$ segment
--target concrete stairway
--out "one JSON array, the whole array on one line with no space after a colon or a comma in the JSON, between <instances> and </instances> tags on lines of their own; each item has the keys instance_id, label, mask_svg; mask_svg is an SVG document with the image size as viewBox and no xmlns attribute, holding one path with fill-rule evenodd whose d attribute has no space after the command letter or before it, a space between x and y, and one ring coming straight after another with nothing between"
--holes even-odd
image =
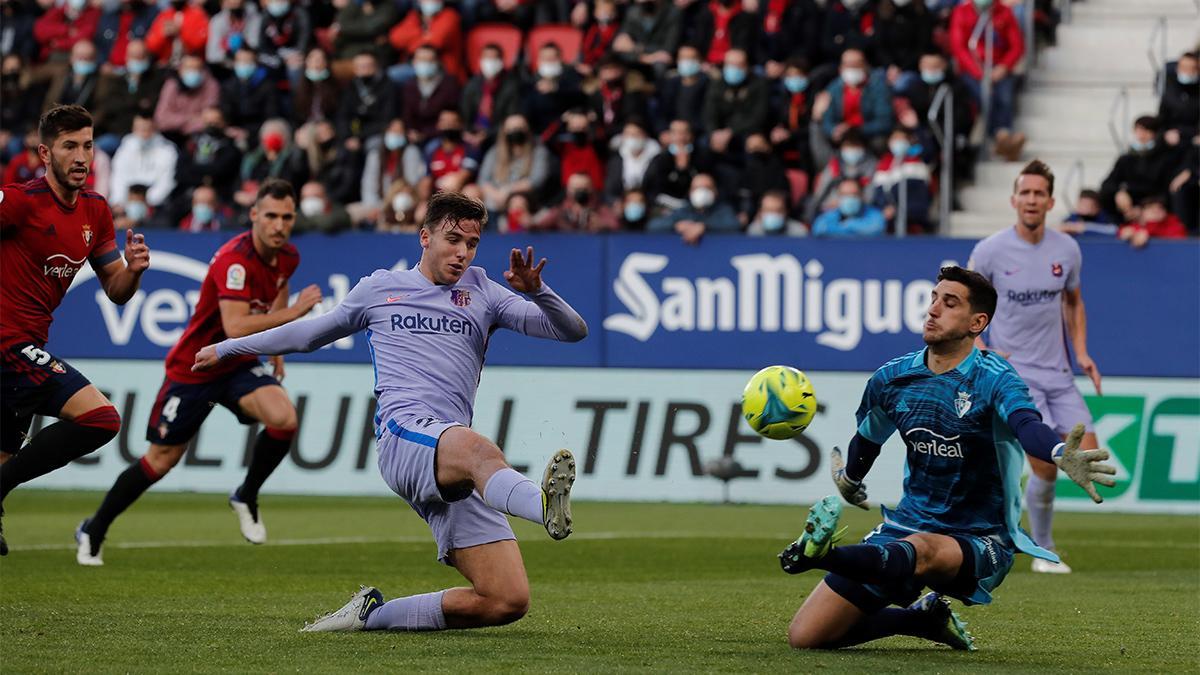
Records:
<instances>
[{"instance_id":1,"label":"concrete stairway","mask_svg":"<svg viewBox=\"0 0 1200 675\"><path fill-rule=\"evenodd\" d=\"M1158 103L1154 90L1154 69L1146 52L1159 17L1167 18L1166 39L1168 60L1174 60L1184 51L1195 48L1200 40L1200 11L1192 0L1086 0L1072 4L1071 22L1059 25L1057 46L1043 50L1019 98L1016 128L1029 136L1022 160L1038 157L1051 165L1057 175L1056 193L1059 203L1051 217L1052 223L1064 219L1080 188L1100 186L1120 153L1109 131L1109 117L1119 91L1124 88L1129 94L1128 121L1117 111L1117 126L1122 137L1127 137L1134 117L1157 113ZM948 236L979 238L1011 225L1015 219L1009 201L1013 181L1024 161L1010 164L995 156L977 166L975 183L958 191L963 210L953 212ZM1082 179L1062 184L1076 161L1082 162Z\"/></svg>"}]
</instances>

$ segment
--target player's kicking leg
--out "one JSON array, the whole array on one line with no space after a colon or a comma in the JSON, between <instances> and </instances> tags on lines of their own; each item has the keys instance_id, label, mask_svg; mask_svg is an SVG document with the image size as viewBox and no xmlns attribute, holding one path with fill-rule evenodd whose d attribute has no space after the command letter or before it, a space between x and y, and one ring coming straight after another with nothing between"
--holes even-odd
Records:
<instances>
[{"instance_id":1,"label":"player's kicking leg","mask_svg":"<svg viewBox=\"0 0 1200 675\"><path fill-rule=\"evenodd\" d=\"M889 600L864 586L901 587L954 581L963 562L963 553L957 540L943 535L918 534L883 544L867 543L841 547L835 546L844 531L838 528L841 506L837 497L827 497L814 505L807 519L804 534L780 554L781 566L791 574L813 569L823 569L833 573L820 582L796 614L789 628L789 645L799 649L831 649L849 646L893 635L907 635L925 638L964 650L974 649L973 641L961 621L938 594L927 596L907 608L888 608Z\"/></svg>"}]
</instances>

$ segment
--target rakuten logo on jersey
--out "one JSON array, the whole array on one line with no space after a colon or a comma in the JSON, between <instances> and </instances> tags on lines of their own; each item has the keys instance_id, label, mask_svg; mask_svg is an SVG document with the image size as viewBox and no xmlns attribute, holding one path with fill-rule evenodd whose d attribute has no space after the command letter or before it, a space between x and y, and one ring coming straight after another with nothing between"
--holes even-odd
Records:
<instances>
[{"instance_id":1,"label":"rakuten logo on jersey","mask_svg":"<svg viewBox=\"0 0 1200 675\"><path fill-rule=\"evenodd\" d=\"M946 437L925 428L915 428L908 431L905 436L905 440L912 452L940 457L962 459L964 455L959 440L961 436Z\"/></svg>"},{"instance_id":2,"label":"rakuten logo on jersey","mask_svg":"<svg viewBox=\"0 0 1200 675\"><path fill-rule=\"evenodd\" d=\"M1041 290L1035 289L1033 290L1017 291L1009 290L1007 293L1007 300L1025 306L1037 305L1052 302L1057 300L1061 290L1053 289L1047 289Z\"/></svg>"},{"instance_id":3,"label":"rakuten logo on jersey","mask_svg":"<svg viewBox=\"0 0 1200 675\"><path fill-rule=\"evenodd\" d=\"M391 327L392 331L401 330L407 330L415 334L444 335L472 335L473 327L470 321L443 316L432 317L418 313L409 315L397 314L391 314Z\"/></svg>"},{"instance_id":4,"label":"rakuten logo on jersey","mask_svg":"<svg viewBox=\"0 0 1200 675\"><path fill-rule=\"evenodd\" d=\"M63 254L56 254L48 257L43 266L44 276L62 279L70 279L75 275L82 265L84 261L83 259L76 261Z\"/></svg>"}]
</instances>

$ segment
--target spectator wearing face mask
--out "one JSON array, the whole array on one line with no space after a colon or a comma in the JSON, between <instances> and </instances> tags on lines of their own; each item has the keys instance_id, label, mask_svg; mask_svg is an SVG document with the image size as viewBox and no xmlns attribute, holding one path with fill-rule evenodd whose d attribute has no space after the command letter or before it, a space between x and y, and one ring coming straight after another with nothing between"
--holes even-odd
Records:
<instances>
[{"instance_id":1,"label":"spectator wearing face mask","mask_svg":"<svg viewBox=\"0 0 1200 675\"><path fill-rule=\"evenodd\" d=\"M581 65L589 72L594 69L601 59L612 52L612 45L621 27L618 21L618 8L615 0L596 0L592 12L592 21L586 25L582 44ZM576 6L587 7L586 3L580 3Z\"/></svg>"},{"instance_id":2,"label":"spectator wearing face mask","mask_svg":"<svg viewBox=\"0 0 1200 675\"><path fill-rule=\"evenodd\" d=\"M712 175L700 173L693 178L687 203L667 214L651 220L647 226L647 231L653 233L674 232L679 234L685 243L694 245L699 243L705 234L711 232L736 232L741 229L741 225L733 208L727 203L718 199L717 185Z\"/></svg>"},{"instance_id":3,"label":"spectator wearing face mask","mask_svg":"<svg viewBox=\"0 0 1200 675\"><path fill-rule=\"evenodd\" d=\"M1100 193L1091 189L1082 189L1079 194L1074 210L1058 229L1078 239L1085 238L1111 238L1117 236L1119 228L1112 216L1102 209Z\"/></svg>"},{"instance_id":4,"label":"spectator wearing face mask","mask_svg":"<svg viewBox=\"0 0 1200 675\"><path fill-rule=\"evenodd\" d=\"M210 19L205 54L206 61L212 68L231 68L236 54L240 49L247 48L257 51L261 30L262 17L257 3L253 0L223 0L221 4L222 9Z\"/></svg>"},{"instance_id":5,"label":"spectator wearing face mask","mask_svg":"<svg viewBox=\"0 0 1200 675\"><path fill-rule=\"evenodd\" d=\"M295 227L297 233L313 232L327 234L332 234L352 228L352 219L345 206L331 201L323 184L317 181L310 181L302 186L300 193L300 200Z\"/></svg>"},{"instance_id":6,"label":"spectator wearing face mask","mask_svg":"<svg viewBox=\"0 0 1200 675\"><path fill-rule=\"evenodd\" d=\"M502 212L496 221L497 231L501 233L520 233L530 230L533 226L533 213L531 200L529 195L525 193L514 193L509 195Z\"/></svg>"},{"instance_id":7,"label":"spectator wearing face mask","mask_svg":"<svg viewBox=\"0 0 1200 675\"><path fill-rule=\"evenodd\" d=\"M737 184L734 203L741 223L749 223L754 217L764 194L770 191L787 193L790 188L783 161L773 149L764 134L754 134L746 139L746 161Z\"/></svg>"},{"instance_id":8,"label":"spectator wearing face mask","mask_svg":"<svg viewBox=\"0 0 1200 675\"><path fill-rule=\"evenodd\" d=\"M608 56L597 64L597 79L595 89L589 98L589 105L598 123L595 131L598 138L607 139L618 133L629 119L645 120L648 112L648 102L645 94L641 91L643 80L639 74L630 75L621 61L614 56Z\"/></svg>"},{"instance_id":9,"label":"spectator wearing face mask","mask_svg":"<svg viewBox=\"0 0 1200 675\"><path fill-rule=\"evenodd\" d=\"M190 207L179 222L178 229L182 231L195 233L209 231L217 231L229 227L233 219L233 214L229 208L221 204L214 190L206 186L201 186L194 190L191 197Z\"/></svg>"},{"instance_id":10,"label":"spectator wearing face mask","mask_svg":"<svg viewBox=\"0 0 1200 675\"><path fill-rule=\"evenodd\" d=\"M237 51L233 67L233 76L221 84L221 106L230 135L243 140L256 137L259 128L265 120L279 116L278 88L267 69L259 65L256 53L247 46Z\"/></svg>"},{"instance_id":11,"label":"spectator wearing face mask","mask_svg":"<svg viewBox=\"0 0 1200 675\"><path fill-rule=\"evenodd\" d=\"M520 78L516 73L506 68L501 48L496 43L489 43L482 48L478 65L480 71L468 80L461 97L461 112L467 127L468 138L477 145L483 146L493 139L501 123L511 115L519 112L522 106Z\"/></svg>"},{"instance_id":12,"label":"spectator wearing face mask","mask_svg":"<svg viewBox=\"0 0 1200 675\"><path fill-rule=\"evenodd\" d=\"M584 173L589 176L592 185L605 185L605 167L600 158L600 151L592 130L594 121L585 110L575 109L564 115L564 131L558 135L554 142L554 150L560 161L560 173L562 186L566 187L569 177L578 173Z\"/></svg>"},{"instance_id":13,"label":"spectator wearing face mask","mask_svg":"<svg viewBox=\"0 0 1200 675\"><path fill-rule=\"evenodd\" d=\"M175 177L178 155L176 146L158 133L153 120L144 116L136 116L132 132L123 139L112 161L112 179L107 201L118 206L123 206L127 198L130 185L138 184L147 186L147 201L151 206L158 207L164 203L175 187Z\"/></svg>"},{"instance_id":14,"label":"spectator wearing face mask","mask_svg":"<svg viewBox=\"0 0 1200 675\"><path fill-rule=\"evenodd\" d=\"M260 129L258 147L244 155L240 171L241 186L235 196L235 201L239 206L248 209L255 203L258 186L268 178L280 178L286 180L293 185L301 185L308 180L309 174L306 158L303 151L293 143L293 136L291 127L284 119L277 118L264 122Z\"/></svg>"},{"instance_id":15,"label":"spectator wearing face mask","mask_svg":"<svg viewBox=\"0 0 1200 675\"><path fill-rule=\"evenodd\" d=\"M293 106L293 122L299 127L311 121L335 120L341 95L341 83L332 76L328 56L320 47L313 47L306 56L303 76L299 78L294 88Z\"/></svg>"},{"instance_id":16,"label":"spectator wearing face mask","mask_svg":"<svg viewBox=\"0 0 1200 675\"><path fill-rule=\"evenodd\" d=\"M131 131L134 116L140 112L144 113L153 111L164 83L163 73L150 59L143 40L130 40L125 49L126 62L123 70L102 75L97 86L94 113L96 142L114 153L120 138Z\"/></svg>"},{"instance_id":17,"label":"spectator wearing face mask","mask_svg":"<svg viewBox=\"0 0 1200 675\"><path fill-rule=\"evenodd\" d=\"M567 111L586 105L586 98L581 89L579 76L574 69L566 66L562 59L561 49L555 43L548 43L538 50L536 62L530 64L532 71L531 79L522 94L524 105L523 111L535 133L547 138L547 134L555 134L558 130L557 123Z\"/></svg>"},{"instance_id":18,"label":"spectator wearing face mask","mask_svg":"<svg viewBox=\"0 0 1200 675\"><path fill-rule=\"evenodd\" d=\"M201 5L191 3L187 0L171 0L170 4L158 14L145 38L148 49L160 65L175 65L186 55L204 55L207 44L209 17Z\"/></svg>"},{"instance_id":19,"label":"spectator wearing face mask","mask_svg":"<svg viewBox=\"0 0 1200 675\"><path fill-rule=\"evenodd\" d=\"M696 46L684 45L679 48L675 69L666 74L658 87L655 122L652 126L656 135L663 134L672 120L687 120L693 129L704 129L704 108L707 92L710 82L708 74L703 71L700 51Z\"/></svg>"},{"instance_id":20,"label":"spectator wearing face mask","mask_svg":"<svg viewBox=\"0 0 1200 675\"><path fill-rule=\"evenodd\" d=\"M929 216L932 200L929 168L922 158L921 149L915 142L915 137L909 130L898 126L889 137L888 152L879 158L867 193L867 201L883 211L885 218L894 228L898 223L899 210L903 201L907 234L927 233L931 230Z\"/></svg>"},{"instance_id":21,"label":"spectator wearing face mask","mask_svg":"<svg viewBox=\"0 0 1200 675\"><path fill-rule=\"evenodd\" d=\"M712 0L702 3L695 17L693 37L706 63L719 66L724 63L726 54L732 49L739 49L747 53L751 63L758 63L758 52L762 46L762 18L757 10L761 3L756 0Z\"/></svg>"},{"instance_id":22,"label":"spectator wearing face mask","mask_svg":"<svg viewBox=\"0 0 1200 675\"><path fill-rule=\"evenodd\" d=\"M983 69L987 40L980 39L973 52L970 43L972 34L981 16L986 13L991 15L995 37L993 42L991 82L990 117L986 121L988 135L994 139L996 153L1012 162L1019 158L1026 139L1023 133L1013 131L1016 78L1013 71L1024 55L1025 49L1023 31L1012 11L1005 3L992 0L972 0L962 2L954 8L950 22L949 47L957 66L977 102L981 102Z\"/></svg>"},{"instance_id":23,"label":"spectator wearing face mask","mask_svg":"<svg viewBox=\"0 0 1200 675\"><path fill-rule=\"evenodd\" d=\"M155 222L156 210L149 206L146 200L146 185L130 185L125 204L123 208L114 210L114 228L118 230L123 229L139 229L161 225Z\"/></svg>"},{"instance_id":24,"label":"spectator wearing face mask","mask_svg":"<svg viewBox=\"0 0 1200 675\"><path fill-rule=\"evenodd\" d=\"M766 130L769 110L768 91L766 81L751 72L747 53L741 49L731 49L725 52L721 78L711 83L706 94L704 114L705 126L709 131L709 148L719 156L740 153L746 137Z\"/></svg>"},{"instance_id":25,"label":"spectator wearing face mask","mask_svg":"<svg viewBox=\"0 0 1200 675\"><path fill-rule=\"evenodd\" d=\"M164 135L182 142L183 138L201 130L204 125L202 114L205 108L219 106L220 96L220 85L209 73L202 58L195 55L188 55L183 58L177 71L164 83L154 114L154 120L157 127Z\"/></svg>"},{"instance_id":26,"label":"spectator wearing face mask","mask_svg":"<svg viewBox=\"0 0 1200 675\"><path fill-rule=\"evenodd\" d=\"M385 126L399 114L394 85L380 71L377 59L372 52L361 52L354 57L352 63L353 77L345 88L336 118L337 135L343 139L352 136L368 139L383 133ZM420 137L409 127L410 142L420 142Z\"/></svg>"},{"instance_id":27,"label":"spectator wearing face mask","mask_svg":"<svg viewBox=\"0 0 1200 675\"><path fill-rule=\"evenodd\" d=\"M811 115L814 96L811 90L808 65L802 58L788 61L784 68L784 73L775 87L772 106L772 126L769 139L780 155L786 168L800 170L811 179L814 170L810 140Z\"/></svg>"},{"instance_id":28,"label":"spectator wearing face mask","mask_svg":"<svg viewBox=\"0 0 1200 675\"><path fill-rule=\"evenodd\" d=\"M455 77L443 72L435 49L429 46L418 47L412 57L412 67L415 76L402 86L400 95L401 105L401 115L410 133L420 139L428 138L435 133L440 112L448 108L459 108L461 100L461 88Z\"/></svg>"},{"instance_id":29,"label":"spectator wearing face mask","mask_svg":"<svg viewBox=\"0 0 1200 675\"><path fill-rule=\"evenodd\" d=\"M49 62L53 64L64 64L69 61L71 52L76 43L83 40L91 41L96 31L101 15L101 10L86 0L69 0L61 3L50 3L50 7L33 23L33 35L39 47L38 62Z\"/></svg>"},{"instance_id":30,"label":"spectator wearing face mask","mask_svg":"<svg viewBox=\"0 0 1200 675\"><path fill-rule=\"evenodd\" d=\"M1120 214L1126 223L1139 220L1138 204L1148 196L1166 194L1182 158L1181 153L1177 149L1169 147L1158 139L1159 122L1155 117L1143 116L1135 120L1130 150L1119 157L1111 171L1100 186L1103 207L1110 212Z\"/></svg>"},{"instance_id":31,"label":"spectator wearing face mask","mask_svg":"<svg viewBox=\"0 0 1200 675\"><path fill-rule=\"evenodd\" d=\"M382 56L383 47L386 42L388 33L398 22L400 18L399 11L396 4L390 0L334 0L333 5L337 12L333 26L334 30L333 53L338 62L334 68L339 76L348 75L349 60L356 54L366 50L374 50L377 57Z\"/></svg>"},{"instance_id":32,"label":"spectator wearing face mask","mask_svg":"<svg viewBox=\"0 0 1200 675\"><path fill-rule=\"evenodd\" d=\"M380 211L376 224L376 231L392 233L412 233L417 231L424 216L422 207L415 198L412 187L398 180L390 187L385 195L384 206Z\"/></svg>"},{"instance_id":33,"label":"spectator wearing face mask","mask_svg":"<svg viewBox=\"0 0 1200 675\"><path fill-rule=\"evenodd\" d=\"M212 187L222 202L230 202L233 198L243 154L226 131L226 120L218 107L210 107L203 111L204 129L187 139L176 167L176 178L179 190L188 191L203 185Z\"/></svg>"},{"instance_id":34,"label":"spectator wearing face mask","mask_svg":"<svg viewBox=\"0 0 1200 675\"><path fill-rule=\"evenodd\" d=\"M61 77L55 77L47 91L43 111L59 104L77 104L89 109L94 107L93 103L99 80L95 46L90 40L84 39L76 42L71 49L69 68Z\"/></svg>"},{"instance_id":35,"label":"spectator wearing face mask","mask_svg":"<svg viewBox=\"0 0 1200 675\"><path fill-rule=\"evenodd\" d=\"M655 210L673 211L686 204L693 179L699 174L711 172L713 165L711 155L706 149L696 146L690 124L683 118L671 122L666 134L667 146L650 164L642 182L649 202Z\"/></svg>"},{"instance_id":36,"label":"spectator wearing face mask","mask_svg":"<svg viewBox=\"0 0 1200 675\"><path fill-rule=\"evenodd\" d=\"M856 49L848 49L842 53L839 75L826 89L819 102L814 102L814 115L821 118L822 143L827 140L835 145L840 144L847 131L857 129L868 145L878 153L886 146L886 139L894 124L892 96L884 74L879 71L869 71L869 65L863 52ZM813 139L814 145L819 140Z\"/></svg>"},{"instance_id":37,"label":"spectator wearing face mask","mask_svg":"<svg viewBox=\"0 0 1200 675\"><path fill-rule=\"evenodd\" d=\"M808 228L803 223L788 216L787 207L787 193L779 191L769 191L764 194L758 208L757 215L747 228L746 234L750 236L789 236L796 237L808 235Z\"/></svg>"},{"instance_id":38,"label":"spectator wearing face mask","mask_svg":"<svg viewBox=\"0 0 1200 675\"><path fill-rule=\"evenodd\" d=\"M882 212L873 206L864 203L862 197L862 187L858 181L850 178L844 178L838 183L836 205L821 213L813 223L812 235L823 237L869 237L882 235L886 228L886 223Z\"/></svg>"},{"instance_id":39,"label":"spectator wearing face mask","mask_svg":"<svg viewBox=\"0 0 1200 675\"><path fill-rule=\"evenodd\" d=\"M408 141L405 124L402 119L398 118L390 122L383 136L383 142L373 149L368 149L365 160L360 191L363 204L368 207L377 207L385 200L388 187L399 183L413 190L426 175L427 165L419 146Z\"/></svg>"},{"instance_id":40,"label":"spectator wearing face mask","mask_svg":"<svg viewBox=\"0 0 1200 675\"><path fill-rule=\"evenodd\" d=\"M467 72L462 59L463 48L461 20L457 10L446 6L443 0L417 0L405 18L390 30L389 39L391 46L402 55L414 55L421 46L433 47L435 55L440 55L440 69L460 84L465 81Z\"/></svg>"},{"instance_id":41,"label":"spectator wearing face mask","mask_svg":"<svg viewBox=\"0 0 1200 675\"><path fill-rule=\"evenodd\" d=\"M306 8L290 0L264 0L263 5L265 12L261 20L258 44L258 57L261 64L272 71L274 77L281 77L286 73L294 81L293 74L298 75L303 67L303 59L311 45L313 37L311 16Z\"/></svg>"},{"instance_id":42,"label":"spectator wearing face mask","mask_svg":"<svg viewBox=\"0 0 1200 675\"><path fill-rule=\"evenodd\" d=\"M577 173L568 177L566 196L558 206L548 209L537 215L533 223L534 229L570 232L582 232L593 233L615 231L620 227L617 217L610 208L602 203L591 179L586 173Z\"/></svg>"},{"instance_id":43,"label":"spectator wearing face mask","mask_svg":"<svg viewBox=\"0 0 1200 675\"><path fill-rule=\"evenodd\" d=\"M492 212L499 212L513 193L543 194L550 179L552 158L549 152L532 133L527 120L522 115L512 115L504 121L502 132L484 157L478 176L477 183L482 190L485 206Z\"/></svg>"},{"instance_id":44,"label":"spectator wearing face mask","mask_svg":"<svg viewBox=\"0 0 1200 675\"><path fill-rule=\"evenodd\" d=\"M649 221L649 210L646 194L640 189L635 188L625 192L621 199L621 206L620 229L627 231L645 231Z\"/></svg>"},{"instance_id":45,"label":"spectator wearing face mask","mask_svg":"<svg viewBox=\"0 0 1200 675\"><path fill-rule=\"evenodd\" d=\"M931 128L935 124L940 132L944 130L944 113L942 108L933 111L934 121L929 120L930 109L940 88L945 85L950 87L953 97L953 125L955 168L961 173L973 166L968 138L975 121L975 113L972 108L972 95L963 83L961 77L950 69L946 57L935 50L930 50L921 56L918 65L917 77L911 77L897 93L897 119L902 126L911 129L917 129L917 138L927 151L926 158L936 165L940 164L941 146Z\"/></svg>"},{"instance_id":46,"label":"spectator wearing face mask","mask_svg":"<svg viewBox=\"0 0 1200 675\"><path fill-rule=\"evenodd\" d=\"M876 26L877 44L876 54L878 63L886 66L888 83L899 89L917 70L920 57L930 49L933 43L933 33L934 21L923 0L880 0L877 6L877 22Z\"/></svg>"},{"instance_id":47,"label":"spectator wearing face mask","mask_svg":"<svg viewBox=\"0 0 1200 675\"><path fill-rule=\"evenodd\" d=\"M670 66L672 56L680 43L682 23L679 8L670 0L637 0L627 9L619 32L612 44L613 51L628 62L642 64L660 74Z\"/></svg>"},{"instance_id":48,"label":"spectator wearing face mask","mask_svg":"<svg viewBox=\"0 0 1200 675\"><path fill-rule=\"evenodd\" d=\"M425 145L425 153L428 176L422 180L418 193L420 201L426 201L433 192L460 192L472 181L479 166L478 149L465 143L461 116L456 109L448 108L440 113L437 123L437 135Z\"/></svg>"},{"instance_id":49,"label":"spectator wearing face mask","mask_svg":"<svg viewBox=\"0 0 1200 675\"><path fill-rule=\"evenodd\" d=\"M118 71L126 66L127 59L126 50L131 41L144 39L158 13L158 7L154 3L143 0L121 0L119 4L111 5L101 14L95 35L95 42L98 63L107 64Z\"/></svg>"},{"instance_id":50,"label":"spectator wearing face mask","mask_svg":"<svg viewBox=\"0 0 1200 675\"><path fill-rule=\"evenodd\" d=\"M1200 131L1200 59L1196 52L1187 52L1180 57L1172 70L1169 66L1166 70L1162 97L1160 103L1158 117L1163 130L1163 139L1169 146L1187 145Z\"/></svg>"},{"instance_id":51,"label":"spectator wearing face mask","mask_svg":"<svg viewBox=\"0 0 1200 675\"><path fill-rule=\"evenodd\" d=\"M604 192L607 197L615 200L629 190L642 188L646 173L651 163L662 151L657 141L650 138L643 122L639 119L630 119L624 126L620 135L615 138L616 151L611 154L606 170L606 183Z\"/></svg>"},{"instance_id":52,"label":"spectator wearing face mask","mask_svg":"<svg viewBox=\"0 0 1200 675\"><path fill-rule=\"evenodd\" d=\"M805 218L810 222L814 221L816 214L826 209L826 202L837 190L841 180L847 178L856 180L864 190L876 172L876 158L869 152L861 135L854 129L846 134L836 155L831 158L815 182Z\"/></svg>"}]
</instances>

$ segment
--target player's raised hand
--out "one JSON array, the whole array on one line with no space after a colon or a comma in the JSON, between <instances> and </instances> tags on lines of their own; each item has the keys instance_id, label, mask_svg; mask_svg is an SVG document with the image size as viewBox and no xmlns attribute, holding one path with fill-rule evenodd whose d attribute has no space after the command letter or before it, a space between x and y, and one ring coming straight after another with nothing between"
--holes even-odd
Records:
<instances>
[{"instance_id":1,"label":"player's raised hand","mask_svg":"<svg viewBox=\"0 0 1200 675\"><path fill-rule=\"evenodd\" d=\"M1102 449L1080 450L1079 446L1086 430L1083 424L1077 424L1072 430L1065 443L1059 445L1052 455L1055 464L1068 475L1070 479L1085 490L1095 503L1100 503L1104 500L1097 492L1094 483L1098 483L1107 487L1115 487L1115 480L1112 476L1116 474L1116 467L1102 462L1110 458L1109 451Z\"/></svg>"},{"instance_id":2,"label":"player's raised hand","mask_svg":"<svg viewBox=\"0 0 1200 675\"><path fill-rule=\"evenodd\" d=\"M144 240L144 235L133 233L132 229L127 229L124 256L127 268L133 273L140 274L150 267L150 251Z\"/></svg>"},{"instance_id":3,"label":"player's raised hand","mask_svg":"<svg viewBox=\"0 0 1200 675\"><path fill-rule=\"evenodd\" d=\"M195 356L195 362L192 367L193 372L208 370L215 366L219 363L220 358L217 354L216 345L207 345L199 350Z\"/></svg>"},{"instance_id":4,"label":"player's raised hand","mask_svg":"<svg viewBox=\"0 0 1200 675\"><path fill-rule=\"evenodd\" d=\"M1077 354L1076 359L1083 373L1090 378L1095 388L1098 395L1102 395L1101 380L1101 374L1096 364L1088 354Z\"/></svg>"},{"instance_id":5,"label":"player's raised hand","mask_svg":"<svg viewBox=\"0 0 1200 675\"><path fill-rule=\"evenodd\" d=\"M847 503L869 511L872 507L868 499L866 488L862 481L854 481L847 476L845 470L845 463L840 448L835 446L831 453L831 469L834 482L840 493Z\"/></svg>"},{"instance_id":6,"label":"player's raised hand","mask_svg":"<svg viewBox=\"0 0 1200 675\"><path fill-rule=\"evenodd\" d=\"M294 306L298 312L298 316L302 316L306 314L316 305L322 301L322 294L320 288L314 284L310 284L301 291L298 296Z\"/></svg>"},{"instance_id":7,"label":"player's raised hand","mask_svg":"<svg viewBox=\"0 0 1200 675\"><path fill-rule=\"evenodd\" d=\"M524 257L517 248L511 249L510 260L510 269L504 272L504 277L515 291L526 293L534 293L540 290L542 285L541 278L541 273L547 262L543 257L535 267L533 263L533 246L528 246Z\"/></svg>"}]
</instances>

